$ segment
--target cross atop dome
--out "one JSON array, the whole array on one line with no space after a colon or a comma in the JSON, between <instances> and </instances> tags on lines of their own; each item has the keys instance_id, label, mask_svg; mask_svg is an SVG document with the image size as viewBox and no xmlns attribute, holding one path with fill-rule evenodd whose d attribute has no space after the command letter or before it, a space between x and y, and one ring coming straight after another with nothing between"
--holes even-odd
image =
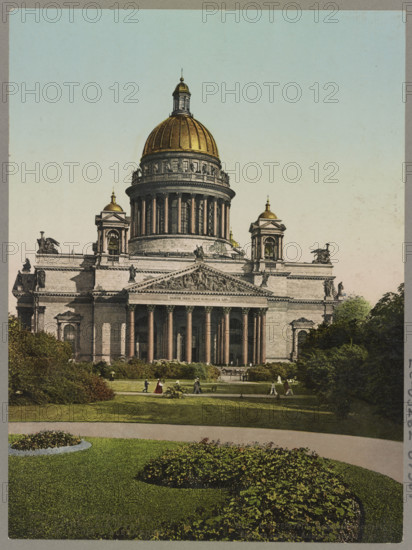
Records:
<instances>
[{"instance_id":1,"label":"cross atop dome","mask_svg":"<svg viewBox=\"0 0 412 550\"><path fill-rule=\"evenodd\" d=\"M173 110L172 115L176 115L181 114L185 115L192 116L190 109L190 98L191 94L187 85L184 81L183 73L183 69L181 69L181 73L180 82L177 84L173 93Z\"/></svg>"}]
</instances>

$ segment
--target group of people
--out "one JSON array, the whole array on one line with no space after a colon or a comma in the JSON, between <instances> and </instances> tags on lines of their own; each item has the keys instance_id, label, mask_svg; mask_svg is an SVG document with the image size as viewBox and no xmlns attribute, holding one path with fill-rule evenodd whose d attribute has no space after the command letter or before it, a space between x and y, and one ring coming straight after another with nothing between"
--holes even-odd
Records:
<instances>
[{"instance_id":1,"label":"group of people","mask_svg":"<svg viewBox=\"0 0 412 550\"><path fill-rule=\"evenodd\" d=\"M288 381L286 379L283 385L285 396L293 395L293 391ZM275 398L279 395L276 389L276 383L274 382L273 381L270 390L270 395L273 395ZM278 383L281 383L281 378L280 381L279 380L280 377L278 377Z\"/></svg>"},{"instance_id":2,"label":"group of people","mask_svg":"<svg viewBox=\"0 0 412 550\"><path fill-rule=\"evenodd\" d=\"M163 384L160 378L157 381L156 387L155 388L154 393L158 394L162 394L163 392ZM200 383L200 379L196 377L194 385L194 393L201 393ZM144 386L143 391L144 393L148 393L149 382L147 378L144 381ZM180 388L180 383L178 379L175 383L175 387Z\"/></svg>"}]
</instances>

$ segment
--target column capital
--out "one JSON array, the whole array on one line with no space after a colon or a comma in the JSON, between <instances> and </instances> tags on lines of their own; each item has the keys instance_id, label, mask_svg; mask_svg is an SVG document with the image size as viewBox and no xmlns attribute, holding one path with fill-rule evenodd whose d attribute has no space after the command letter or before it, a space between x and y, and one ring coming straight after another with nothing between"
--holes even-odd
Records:
<instances>
[{"instance_id":1,"label":"column capital","mask_svg":"<svg viewBox=\"0 0 412 550\"><path fill-rule=\"evenodd\" d=\"M174 312L173 311L176 306L174 305L167 305L165 306L168 313Z\"/></svg>"},{"instance_id":2,"label":"column capital","mask_svg":"<svg viewBox=\"0 0 412 550\"><path fill-rule=\"evenodd\" d=\"M242 314L244 315L248 315L248 314L250 310L250 308L242 308Z\"/></svg>"},{"instance_id":3,"label":"column capital","mask_svg":"<svg viewBox=\"0 0 412 550\"><path fill-rule=\"evenodd\" d=\"M134 311L136 307L136 304L127 304L126 307L127 311Z\"/></svg>"},{"instance_id":4,"label":"column capital","mask_svg":"<svg viewBox=\"0 0 412 550\"><path fill-rule=\"evenodd\" d=\"M146 306L148 307L147 308L149 312L154 312L154 311L156 307L156 305L150 304Z\"/></svg>"},{"instance_id":5,"label":"column capital","mask_svg":"<svg viewBox=\"0 0 412 550\"><path fill-rule=\"evenodd\" d=\"M189 313L192 313L194 309L195 306L184 306L186 307L186 311Z\"/></svg>"},{"instance_id":6,"label":"column capital","mask_svg":"<svg viewBox=\"0 0 412 550\"><path fill-rule=\"evenodd\" d=\"M267 312L268 308L261 308L259 309L259 313L261 316L265 316Z\"/></svg>"},{"instance_id":7,"label":"column capital","mask_svg":"<svg viewBox=\"0 0 412 550\"><path fill-rule=\"evenodd\" d=\"M207 313L211 313L213 309L213 306L205 306L205 312Z\"/></svg>"},{"instance_id":8,"label":"column capital","mask_svg":"<svg viewBox=\"0 0 412 550\"><path fill-rule=\"evenodd\" d=\"M223 307L223 311L225 314L229 314L232 308L233 307Z\"/></svg>"}]
</instances>

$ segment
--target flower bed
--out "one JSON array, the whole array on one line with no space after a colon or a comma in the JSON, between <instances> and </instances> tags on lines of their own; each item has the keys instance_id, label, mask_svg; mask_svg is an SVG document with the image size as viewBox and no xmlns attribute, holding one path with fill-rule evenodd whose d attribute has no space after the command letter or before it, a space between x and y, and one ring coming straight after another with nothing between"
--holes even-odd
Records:
<instances>
[{"instance_id":1,"label":"flower bed","mask_svg":"<svg viewBox=\"0 0 412 550\"><path fill-rule=\"evenodd\" d=\"M222 540L308 542L355 542L359 540L361 527L361 512L358 502L346 486L341 476L323 459L305 449L288 450L271 446L248 446L224 445L206 440L184 446L149 461L138 477L139 480L171 487L184 488L218 487L227 489L230 495L226 503L215 510L211 517L202 517L201 510L195 521L161 525L154 537L160 540Z\"/></svg>"},{"instance_id":2,"label":"flower bed","mask_svg":"<svg viewBox=\"0 0 412 550\"><path fill-rule=\"evenodd\" d=\"M67 432L59 431L44 430L34 434L23 435L11 444L12 449L20 451L34 451L42 449L61 447L74 446L81 443L81 439Z\"/></svg>"}]
</instances>

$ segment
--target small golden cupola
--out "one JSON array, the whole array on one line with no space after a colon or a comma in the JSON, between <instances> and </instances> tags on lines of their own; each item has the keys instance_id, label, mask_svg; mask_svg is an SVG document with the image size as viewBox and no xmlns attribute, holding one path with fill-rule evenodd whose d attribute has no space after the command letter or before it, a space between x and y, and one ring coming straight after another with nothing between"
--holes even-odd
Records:
<instances>
[{"instance_id":1,"label":"small golden cupola","mask_svg":"<svg viewBox=\"0 0 412 550\"><path fill-rule=\"evenodd\" d=\"M234 239L232 229L230 229L229 239L231 244L233 248L239 248L239 243Z\"/></svg>"},{"instance_id":2,"label":"small golden cupola","mask_svg":"<svg viewBox=\"0 0 412 550\"><path fill-rule=\"evenodd\" d=\"M113 190L111 197L111 202L107 205L104 207L103 211L107 211L124 212L121 206L116 203L116 196Z\"/></svg>"},{"instance_id":3,"label":"small golden cupola","mask_svg":"<svg viewBox=\"0 0 412 550\"><path fill-rule=\"evenodd\" d=\"M278 219L276 215L270 210L270 205L269 196L267 199L265 211L260 214L258 218L259 219Z\"/></svg>"}]
</instances>

